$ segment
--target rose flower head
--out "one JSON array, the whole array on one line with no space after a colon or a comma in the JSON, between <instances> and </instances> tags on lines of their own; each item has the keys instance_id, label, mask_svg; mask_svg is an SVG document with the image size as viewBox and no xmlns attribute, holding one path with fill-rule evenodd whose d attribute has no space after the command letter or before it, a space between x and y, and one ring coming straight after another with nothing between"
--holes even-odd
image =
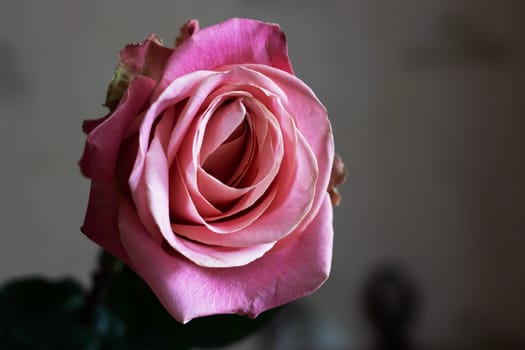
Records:
<instances>
[{"instance_id":1,"label":"rose flower head","mask_svg":"<svg viewBox=\"0 0 525 350\"><path fill-rule=\"evenodd\" d=\"M92 240L130 266L150 287L167 310L181 323L205 315L235 313L254 317L264 311L309 294L318 288L328 277L331 262L333 234L331 193L338 182L331 180L334 152L333 137L326 110L309 87L294 75L288 56L285 38L278 25L246 19L232 19L201 30L195 19L182 27L174 48L164 47L155 35L140 43L127 45L120 53L120 60L109 88L106 103L111 110L104 118L84 122L84 130L88 136L80 165L83 174L91 179L90 197L82 231Z\"/></svg>"}]
</instances>

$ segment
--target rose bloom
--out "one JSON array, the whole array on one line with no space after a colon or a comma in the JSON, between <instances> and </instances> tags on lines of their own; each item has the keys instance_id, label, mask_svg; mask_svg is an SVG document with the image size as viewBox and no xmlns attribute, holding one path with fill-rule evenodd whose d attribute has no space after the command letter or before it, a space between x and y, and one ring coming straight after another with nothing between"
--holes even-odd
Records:
<instances>
[{"instance_id":1,"label":"rose bloom","mask_svg":"<svg viewBox=\"0 0 525 350\"><path fill-rule=\"evenodd\" d=\"M104 118L84 122L84 130L88 136L80 166L83 173L92 180L88 207L82 231L92 240L125 262L145 280L167 310L181 323L205 315L230 313L243 314L253 317L264 311L313 292L327 279L330 268L333 236L332 205L328 189L335 190L335 183L330 183L334 153L333 138L326 110L309 88L294 75L288 58L285 37L277 25L246 19L232 19L202 30L195 19L182 26L176 49L166 47L153 35L141 43L128 45L120 52L120 61L109 89L107 103L112 111Z\"/></svg>"}]
</instances>

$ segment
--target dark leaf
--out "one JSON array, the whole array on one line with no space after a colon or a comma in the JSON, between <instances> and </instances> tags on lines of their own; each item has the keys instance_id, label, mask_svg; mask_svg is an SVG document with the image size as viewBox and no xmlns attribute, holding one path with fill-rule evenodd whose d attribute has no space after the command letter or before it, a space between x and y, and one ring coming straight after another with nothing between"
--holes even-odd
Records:
<instances>
[{"instance_id":1,"label":"dark leaf","mask_svg":"<svg viewBox=\"0 0 525 350\"><path fill-rule=\"evenodd\" d=\"M74 318L77 312L84 302L84 295L79 285L74 281L67 279L56 281L47 280L42 278L27 278L12 282L4 286L0 291L0 348L10 350L43 350L68 349L95 350L99 349L97 337L89 330L80 325Z\"/></svg>"}]
</instances>

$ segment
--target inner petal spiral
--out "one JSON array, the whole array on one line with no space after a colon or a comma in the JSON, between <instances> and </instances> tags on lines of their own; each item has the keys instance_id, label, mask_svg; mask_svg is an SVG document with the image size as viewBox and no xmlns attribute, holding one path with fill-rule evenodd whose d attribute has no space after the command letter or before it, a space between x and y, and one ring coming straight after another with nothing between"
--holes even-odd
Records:
<instances>
[{"instance_id":1,"label":"inner petal spiral","mask_svg":"<svg viewBox=\"0 0 525 350\"><path fill-rule=\"evenodd\" d=\"M248 146L250 127L245 119L243 122L241 122L230 136L210 154L204 159L201 158L201 166L206 172L231 187L235 179L231 179L237 167L236 165L240 164L244 154L244 151Z\"/></svg>"}]
</instances>

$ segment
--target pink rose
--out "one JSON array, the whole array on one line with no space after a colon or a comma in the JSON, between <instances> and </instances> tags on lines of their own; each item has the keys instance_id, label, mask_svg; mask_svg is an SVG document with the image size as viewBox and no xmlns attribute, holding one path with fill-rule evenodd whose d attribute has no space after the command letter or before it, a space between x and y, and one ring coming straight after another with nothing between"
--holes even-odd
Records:
<instances>
[{"instance_id":1,"label":"pink rose","mask_svg":"<svg viewBox=\"0 0 525 350\"><path fill-rule=\"evenodd\" d=\"M88 136L84 153L80 163L82 172L92 180L89 203L82 231L92 240L128 264L146 281L168 311L181 323L196 317L224 313L246 314L253 318L263 311L312 293L326 280L330 269L333 231L332 222L332 206L328 192L334 156L332 133L326 110L309 88L294 75L288 58L285 37L277 25L245 19L232 19L199 31L198 21L190 21L183 27L175 49L164 47L154 35L141 43L126 46L120 54L121 60L108 93L107 105L113 110L105 118L84 122L84 129Z\"/></svg>"}]
</instances>

